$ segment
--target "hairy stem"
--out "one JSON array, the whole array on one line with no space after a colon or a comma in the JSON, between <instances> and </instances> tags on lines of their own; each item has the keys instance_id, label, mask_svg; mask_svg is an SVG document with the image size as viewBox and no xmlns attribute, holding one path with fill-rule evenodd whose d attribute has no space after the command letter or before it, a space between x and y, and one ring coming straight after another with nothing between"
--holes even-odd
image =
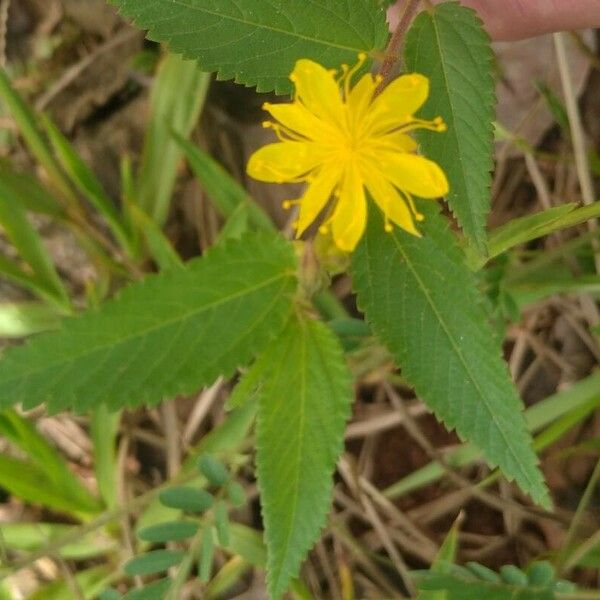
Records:
<instances>
[{"instance_id":1,"label":"hairy stem","mask_svg":"<svg viewBox=\"0 0 600 600\"><path fill-rule=\"evenodd\" d=\"M393 34L387 47L382 65L379 72L383 79L378 90L380 93L389 82L393 76L394 68L399 59L405 36L419 6L420 0L406 0L403 13Z\"/></svg>"}]
</instances>

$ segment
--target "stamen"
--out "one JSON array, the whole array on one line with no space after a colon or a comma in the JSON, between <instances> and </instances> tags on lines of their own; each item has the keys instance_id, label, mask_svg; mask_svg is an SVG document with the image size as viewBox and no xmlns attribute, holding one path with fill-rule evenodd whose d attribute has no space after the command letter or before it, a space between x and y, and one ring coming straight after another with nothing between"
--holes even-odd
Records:
<instances>
[{"instance_id":1,"label":"stamen","mask_svg":"<svg viewBox=\"0 0 600 600\"><path fill-rule=\"evenodd\" d=\"M432 122L438 129L436 131L443 132L447 130L447 126L445 122L443 121L442 117L438 116L438 117L434 118Z\"/></svg>"},{"instance_id":2,"label":"stamen","mask_svg":"<svg viewBox=\"0 0 600 600\"><path fill-rule=\"evenodd\" d=\"M401 191L402 196L404 197L407 202L414 217L418 221L424 221L424 216L420 213L419 213L414 202L412 195L405 191Z\"/></svg>"},{"instance_id":3,"label":"stamen","mask_svg":"<svg viewBox=\"0 0 600 600\"><path fill-rule=\"evenodd\" d=\"M342 64L341 67L341 72L340 77L339 77L337 82L339 86L344 88L345 91L347 84L347 79L350 68L347 64Z\"/></svg>"},{"instance_id":4,"label":"stamen","mask_svg":"<svg viewBox=\"0 0 600 600\"><path fill-rule=\"evenodd\" d=\"M285 142L294 141L299 142L303 142L307 139L294 132L288 128L279 124L269 121L264 121L262 124L263 127L267 129L272 129L275 133L280 141Z\"/></svg>"},{"instance_id":5,"label":"stamen","mask_svg":"<svg viewBox=\"0 0 600 600\"><path fill-rule=\"evenodd\" d=\"M367 59L367 53L361 52L358 56L358 61L351 69L346 65L342 65L343 75L340 81L341 85L343 82L344 90L344 97L346 101L350 94L352 80L354 76L361 68Z\"/></svg>"},{"instance_id":6,"label":"stamen","mask_svg":"<svg viewBox=\"0 0 600 600\"><path fill-rule=\"evenodd\" d=\"M323 235L330 233L332 227L332 223L335 212L335 206L330 206L324 220L323 221L319 228L319 232Z\"/></svg>"},{"instance_id":7,"label":"stamen","mask_svg":"<svg viewBox=\"0 0 600 600\"><path fill-rule=\"evenodd\" d=\"M282 202L282 208L285 210L290 210L293 206L301 204L301 199L296 199L298 200L286 200Z\"/></svg>"},{"instance_id":8,"label":"stamen","mask_svg":"<svg viewBox=\"0 0 600 600\"><path fill-rule=\"evenodd\" d=\"M394 130L394 132L404 133L419 129L424 129L439 132L443 132L447 130L447 126L441 117L436 117L435 119L431 120L412 118L405 124Z\"/></svg>"},{"instance_id":9,"label":"stamen","mask_svg":"<svg viewBox=\"0 0 600 600\"><path fill-rule=\"evenodd\" d=\"M393 227L391 223L389 218L388 218L387 214L384 214L385 223L384 224L384 228L385 232L390 233L393 231Z\"/></svg>"}]
</instances>

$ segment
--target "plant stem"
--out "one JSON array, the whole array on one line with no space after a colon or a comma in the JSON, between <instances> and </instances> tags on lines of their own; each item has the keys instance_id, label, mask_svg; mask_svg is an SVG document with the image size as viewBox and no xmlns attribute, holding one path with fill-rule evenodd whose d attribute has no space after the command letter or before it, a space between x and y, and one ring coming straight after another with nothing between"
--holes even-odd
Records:
<instances>
[{"instance_id":1,"label":"plant stem","mask_svg":"<svg viewBox=\"0 0 600 600\"><path fill-rule=\"evenodd\" d=\"M203 546L204 528L211 525L205 522L204 527L200 527L190 546L182 563L181 564L166 596L167 600L176 600L181 597L181 591L189 576L194 562L197 558Z\"/></svg>"},{"instance_id":2,"label":"plant stem","mask_svg":"<svg viewBox=\"0 0 600 600\"><path fill-rule=\"evenodd\" d=\"M594 469L572 520L563 545L563 551L559 553L556 566L559 574L575 566L574 561L569 559L568 555L579 530L584 513L588 508L591 501L597 485L600 479L600 460L598 460ZM567 561L570 564L565 569ZM577 558L581 558L579 555Z\"/></svg>"},{"instance_id":3,"label":"plant stem","mask_svg":"<svg viewBox=\"0 0 600 600\"><path fill-rule=\"evenodd\" d=\"M403 14L391 38L384 57L379 73L383 79L378 89L379 94L392 78L394 66L399 60L405 36L419 6L420 0L406 0Z\"/></svg>"},{"instance_id":4,"label":"plant stem","mask_svg":"<svg viewBox=\"0 0 600 600\"><path fill-rule=\"evenodd\" d=\"M90 522L78 527L66 534L53 540L45 546L29 553L25 556L2 565L0 572L0 581L17 571L32 564L38 559L56 554L65 546L80 541L82 537L119 518L145 506L155 499L161 491L179 483L186 483L198 475L193 472L179 475L175 478L143 494L126 504L104 512Z\"/></svg>"}]
</instances>

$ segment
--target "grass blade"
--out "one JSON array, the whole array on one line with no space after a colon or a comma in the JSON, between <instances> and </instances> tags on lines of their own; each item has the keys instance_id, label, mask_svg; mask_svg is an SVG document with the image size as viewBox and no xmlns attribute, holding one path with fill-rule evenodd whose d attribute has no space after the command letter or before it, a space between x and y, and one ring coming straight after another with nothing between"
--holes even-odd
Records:
<instances>
[{"instance_id":1,"label":"grass blade","mask_svg":"<svg viewBox=\"0 0 600 600\"><path fill-rule=\"evenodd\" d=\"M167 218L181 156L181 150L172 138L171 132L176 131L184 138L188 137L197 121L203 106L210 82L210 75L199 70L195 62L185 60L174 54L168 54L160 65L154 85L151 100L151 118L147 131L140 170L137 182L137 203L159 226L163 225Z\"/></svg>"}]
</instances>

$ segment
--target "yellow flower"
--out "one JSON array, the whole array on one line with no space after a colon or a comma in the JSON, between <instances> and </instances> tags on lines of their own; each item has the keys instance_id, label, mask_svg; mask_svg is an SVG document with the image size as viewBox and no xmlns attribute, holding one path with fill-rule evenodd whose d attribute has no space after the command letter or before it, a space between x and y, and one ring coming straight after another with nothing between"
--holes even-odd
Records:
<instances>
[{"instance_id":1,"label":"yellow flower","mask_svg":"<svg viewBox=\"0 0 600 600\"><path fill-rule=\"evenodd\" d=\"M445 174L437 164L415 153L417 145L407 132L422 128L444 132L445 126L440 117L429 122L413 116L426 100L429 90L428 78L416 73L400 76L377 95L382 78L366 74L352 87L352 79L367 58L362 54L353 70L343 65L341 75L305 58L298 61L290 77L295 86L294 102L283 104L265 104L264 108L278 123L268 121L263 125L274 130L281 141L261 148L250 159L247 169L249 175L258 180L277 183L292 182L305 182L309 184L301 199L283 202L285 207L300 204L299 218L295 225L297 236L301 235L327 206L328 210L321 232L331 231L334 242L342 251L349 252L356 247L365 229L367 217L367 191L384 214L386 231L392 231L392 222L414 235L420 235L414 223L424 218L415 208L412 195L424 198L438 198L448 192L448 184Z\"/></svg>"}]
</instances>

